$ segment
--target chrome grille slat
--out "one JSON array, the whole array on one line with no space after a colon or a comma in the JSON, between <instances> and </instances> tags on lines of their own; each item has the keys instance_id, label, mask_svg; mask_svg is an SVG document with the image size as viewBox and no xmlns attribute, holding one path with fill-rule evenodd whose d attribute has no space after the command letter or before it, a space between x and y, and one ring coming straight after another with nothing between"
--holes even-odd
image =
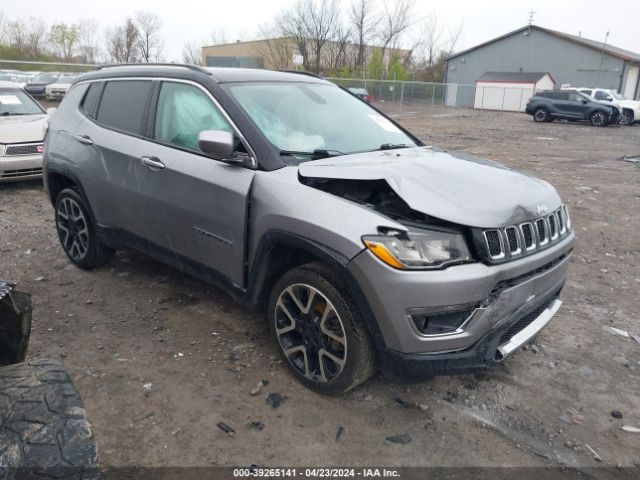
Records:
<instances>
[{"instance_id":1,"label":"chrome grille slat","mask_svg":"<svg viewBox=\"0 0 640 480\"><path fill-rule=\"evenodd\" d=\"M570 231L570 220L566 206L562 206L549 214L518 225L509 225L499 229L486 229L482 231L484 238L484 248L492 261L501 261L533 253L555 243L567 235Z\"/></svg>"}]
</instances>

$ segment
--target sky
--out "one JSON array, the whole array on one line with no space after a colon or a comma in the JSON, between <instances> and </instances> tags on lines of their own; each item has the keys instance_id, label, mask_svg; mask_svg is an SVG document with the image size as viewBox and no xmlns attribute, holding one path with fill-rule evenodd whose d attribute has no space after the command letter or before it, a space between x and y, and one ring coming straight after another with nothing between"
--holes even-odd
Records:
<instances>
[{"instance_id":1,"label":"sky","mask_svg":"<svg viewBox=\"0 0 640 480\"><path fill-rule=\"evenodd\" d=\"M187 41L210 44L211 32L224 32L229 41L255 39L258 35L258 27L271 21L279 12L292 4L295 0L211 0L205 3L201 0L181 0L177 1L123 0L94 1L88 0L29 0L0 0L0 11L10 18L18 17L41 16L50 24L56 22L74 22L83 18L96 18L102 30L123 23L125 19L140 10L153 11L162 18L165 43L164 56L167 61L180 61L183 46ZM463 38L457 50L468 48L521 27L528 23L528 11L535 10L534 24L604 42L606 33L610 32L607 43L640 53L640 38L637 34L640 15L640 0L610 0L605 3L600 0L539 0L529 2L496 0L461 0L438 2L416 0L414 37L419 31L420 20L431 14L437 14L440 25L453 27L463 22ZM350 0L341 0L345 12Z\"/></svg>"}]
</instances>

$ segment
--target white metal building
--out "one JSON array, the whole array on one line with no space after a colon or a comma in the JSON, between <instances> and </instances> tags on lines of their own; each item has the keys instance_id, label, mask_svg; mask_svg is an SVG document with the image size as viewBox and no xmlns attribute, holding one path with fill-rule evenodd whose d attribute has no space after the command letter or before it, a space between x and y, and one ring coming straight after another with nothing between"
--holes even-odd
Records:
<instances>
[{"instance_id":1,"label":"white metal building","mask_svg":"<svg viewBox=\"0 0 640 480\"><path fill-rule=\"evenodd\" d=\"M548 72L485 72L476 82L474 108L479 109L509 111L524 111L528 100L537 91L553 89L556 83Z\"/></svg>"}]
</instances>

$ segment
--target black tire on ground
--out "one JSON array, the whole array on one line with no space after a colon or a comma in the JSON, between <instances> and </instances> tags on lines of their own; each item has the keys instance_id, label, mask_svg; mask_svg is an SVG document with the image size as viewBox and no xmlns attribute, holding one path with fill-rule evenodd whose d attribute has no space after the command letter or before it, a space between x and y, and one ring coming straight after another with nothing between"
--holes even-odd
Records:
<instances>
[{"instance_id":1,"label":"black tire on ground","mask_svg":"<svg viewBox=\"0 0 640 480\"><path fill-rule=\"evenodd\" d=\"M113 249L103 244L97 236L92 214L88 205L80 193L71 187L61 191L56 199L55 210L56 229L63 249L70 260L79 267L85 269L90 269L104 265L112 258L115 253ZM73 224L63 225L66 221L63 216L77 216L77 222L74 218Z\"/></svg>"},{"instance_id":2,"label":"black tire on ground","mask_svg":"<svg viewBox=\"0 0 640 480\"><path fill-rule=\"evenodd\" d=\"M609 122L609 118L607 114L604 112L599 110L594 112L593 112L590 117L590 122L593 126L602 127L606 127Z\"/></svg>"},{"instance_id":3,"label":"black tire on ground","mask_svg":"<svg viewBox=\"0 0 640 480\"><path fill-rule=\"evenodd\" d=\"M535 122L548 122L551 117L549 112L546 108L540 107L534 111L533 117Z\"/></svg>"},{"instance_id":4,"label":"black tire on ground","mask_svg":"<svg viewBox=\"0 0 640 480\"><path fill-rule=\"evenodd\" d=\"M627 126L633 124L634 120L634 115L633 111L628 109L624 109L620 118L620 124L623 125Z\"/></svg>"},{"instance_id":5,"label":"black tire on ground","mask_svg":"<svg viewBox=\"0 0 640 480\"><path fill-rule=\"evenodd\" d=\"M375 352L360 312L348 289L336 273L323 263L314 262L293 269L285 273L274 286L269 301L269 324L271 333L285 364L297 379L307 387L321 394L339 394L354 388L371 377L376 370ZM342 338L346 345L343 352L346 359L341 371L327 381L316 378L320 373L319 362L314 372L315 379L307 378L286 355L276 330L276 320L283 312L277 313L276 308L278 300L288 287L294 285L311 286L330 302L344 331ZM325 336L319 348L326 348L331 339ZM310 352L314 351L312 347L305 343L305 347ZM329 372L325 357L324 370ZM316 317L320 317L320 312L316 309ZM315 350L319 350L316 343Z\"/></svg>"},{"instance_id":6,"label":"black tire on ground","mask_svg":"<svg viewBox=\"0 0 640 480\"><path fill-rule=\"evenodd\" d=\"M87 421L80 397L69 376L60 362L51 360L40 360L0 368L0 479L27 478L99 479L97 452L91 428Z\"/></svg>"}]
</instances>

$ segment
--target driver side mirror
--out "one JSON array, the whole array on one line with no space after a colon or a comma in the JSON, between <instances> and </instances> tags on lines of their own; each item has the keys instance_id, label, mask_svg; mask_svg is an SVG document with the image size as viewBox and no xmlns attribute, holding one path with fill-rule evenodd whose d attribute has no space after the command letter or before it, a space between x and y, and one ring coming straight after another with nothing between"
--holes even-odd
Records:
<instances>
[{"instance_id":1,"label":"driver side mirror","mask_svg":"<svg viewBox=\"0 0 640 480\"><path fill-rule=\"evenodd\" d=\"M608 96L604 99L607 101L613 101L613 98L610 96Z\"/></svg>"},{"instance_id":2,"label":"driver side mirror","mask_svg":"<svg viewBox=\"0 0 640 480\"><path fill-rule=\"evenodd\" d=\"M586 105L588 102L586 99L581 99L581 103Z\"/></svg>"},{"instance_id":3,"label":"driver side mirror","mask_svg":"<svg viewBox=\"0 0 640 480\"><path fill-rule=\"evenodd\" d=\"M233 156L236 144L233 134L229 132L221 130L207 130L200 132L198 138L198 144L201 151L207 154L220 159L226 159Z\"/></svg>"}]
</instances>

